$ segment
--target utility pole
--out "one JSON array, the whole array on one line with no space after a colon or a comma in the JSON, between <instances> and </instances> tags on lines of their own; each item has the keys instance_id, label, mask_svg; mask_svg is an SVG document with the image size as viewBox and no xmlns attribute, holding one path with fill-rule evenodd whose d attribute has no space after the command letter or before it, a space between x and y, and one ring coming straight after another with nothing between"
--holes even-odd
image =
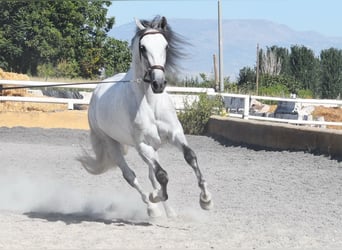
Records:
<instances>
[{"instance_id":1,"label":"utility pole","mask_svg":"<svg viewBox=\"0 0 342 250\"><path fill-rule=\"evenodd\" d=\"M217 61L216 54L214 54L213 57L214 72L215 88L216 91L219 91L220 89L218 77L217 65Z\"/></svg>"},{"instance_id":2,"label":"utility pole","mask_svg":"<svg viewBox=\"0 0 342 250\"><path fill-rule=\"evenodd\" d=\"M220 87L219 82L217 68L217 61L216 54L213 55L214 65L214 69L215 85L215 89L216 91L220 91Z\"/></svg>"},{"instance_id":3,"label":"utility pole","mask_svg":"<svg viewBox=\"0 0 342 250\"><path fill-rule=\"evenodd\" d=\"M256 57L256 95L258 95L259 81L259 45L257 42Z\"/></svg>"},{"instance_id":4,"label":"utility pole","mask_svg":"<svg viewBox=\"0 0 342 250\"><path fill-rule=\"evenodd\" d=\"M221 8L221 2L222 1L218 0L218 29L219 53L219 78L220 88L220 92L222 92L224 91L224 87L223 70L223 46L222 31L222 27Z\"/></svg>"}]
</instances>

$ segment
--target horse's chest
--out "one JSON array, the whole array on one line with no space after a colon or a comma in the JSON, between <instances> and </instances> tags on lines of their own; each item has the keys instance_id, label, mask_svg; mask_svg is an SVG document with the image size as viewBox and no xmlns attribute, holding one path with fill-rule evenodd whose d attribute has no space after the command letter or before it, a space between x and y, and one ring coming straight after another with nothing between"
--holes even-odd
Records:
<instances>
[{"instance_id":1,"label":"horse's chest","mask_svg":"<svg viewBox=\"0 0 342 250\"><path fill-rule=\"evenodd\" d=\"M153 109L150 107L146 105L140 107L138 111L134 121L135 133L136 137L139 141L144 142L148 144L157 146L160 145L161 141L159 134L158 124L159 124L158 120Z\"/></svg>"}]
</instances>

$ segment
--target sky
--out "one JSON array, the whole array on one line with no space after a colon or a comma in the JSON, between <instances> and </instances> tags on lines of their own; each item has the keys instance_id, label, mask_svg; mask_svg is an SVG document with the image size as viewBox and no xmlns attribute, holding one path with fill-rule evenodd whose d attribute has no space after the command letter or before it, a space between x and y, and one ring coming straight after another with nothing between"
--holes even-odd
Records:
<instances>
[{"instance_id":1,"label":"sky","mask_svg":"<svg viewBox=\"0 0 342 250\"><path fill-rule=\"evenodd\" d=\"M221 6L222 19L263 19L286 25L297 31L314 31L326 36L333 37L342 37L342 0L220 0ZM136 18L145 19L151 19L157 15L162 15L168 18L213 19L217 19L218 9L218 0L122 0L114 0L109 9L108 16L115 16L117 26L131 22Z\"/></svg>"}]
</instances>

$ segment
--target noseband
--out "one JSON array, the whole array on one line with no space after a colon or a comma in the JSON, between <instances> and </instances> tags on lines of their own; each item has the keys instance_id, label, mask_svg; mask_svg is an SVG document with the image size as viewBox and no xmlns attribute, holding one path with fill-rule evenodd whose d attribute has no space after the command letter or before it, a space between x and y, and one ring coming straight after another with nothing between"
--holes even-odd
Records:
<instances>
[{"instance_id":1,"label":"noseband","mask_svg":"<svg viewBox=\"0 0 342 250\"><path fill-rule=\"evenodd\" d=\"M149 66L149 67L145 73L143 80L144 82L151 83L151 76L152 70L157 69L162 71L165 72L165 70L164 66L160 65L151 65L153 66ZM151 31L143 34L142 35L139 40L139 50L140 60L141 60L143 52L143 47L142 49L141 42L142 38L146 36L147 35L158 34L162 34L165 38L165 36L162 32L158 31Z\"/></svg>"}]
</instances>

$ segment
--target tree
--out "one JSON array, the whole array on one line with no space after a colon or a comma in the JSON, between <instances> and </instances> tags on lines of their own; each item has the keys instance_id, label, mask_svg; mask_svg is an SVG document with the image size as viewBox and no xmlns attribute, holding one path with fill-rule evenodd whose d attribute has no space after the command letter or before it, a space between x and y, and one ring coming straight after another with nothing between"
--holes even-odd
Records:
<instances>
[{"instance_id":1,"label":"tree","mask_svg":"<svg viewBox=\"0 0 342 250\"><path fill-rule=\"evenodd\" d=\"M342 90L342 50L332 48L321 51L319 58L315 56L312 50L304 46L300 46L296 45L291 47L290 53L287 48L273 46L267 48L265 52L261 49L259 52L259 69L261 74L259 79L260 93L271 95L286 95L289 93L295 93L302 97L307 97L340 98ZM238 79L238 85L240 89L251 88L254 77L252 68L248 67L244 67L240 71Z\"/></svg>"},{"instance_id":2,"label":"tree","mask_svg":"<svg viewBox=\"0 0 342 250\"><path fill-rule=\"evenodd\" d=\"M265 74L275 76L280 74L282 67L282 63L281 59L278 55L276 50L274 46L270 48L266 48L268 49L264 52L261 48L259 57L260 59L259 67L260 71L261 74Z\"/></svg>"},{"instance_id":3,"label":"tree","mask_svg":"<svg viewBox=\"0 0 342 250\"><path fill-rule=\"evenodd\" d=\"M271 47L272 51L274 51L277 56L281 62L281 69L280 74L284 75L288 75L292 72L290 72L289 64L290 58L290 54L288 49L283 47L279 47L274 45L274 46Z\"/></svg>"},{"instance_id":4,"label":"tree","mask_svg":"<svg viewBox=\"0 0 342 250\"><path fill-rule=\"evenodd\" d=\"M301 83L300 89L310 89L316 91L318 88L319 83L318 78L318 61L315 57L314 52L310 49L309 49L304 46L296 46L291 47L290 61L289 65L290 65L291 74L295 79L297 81Z\"/></svg>"},{"instance_id":5,"label":"tree","mask_svg":"<svg viewBox=\"0 0 342 250\"><path fill-rule=\"evenodd\" d=\"M334 99L341 96L342 90L342 50L331 48L326 50L321 51L320 56L321 78L321 84L322 98L330 98Z\"/></svg>"},{"instance_id":6,"label":"tree","mask_svg":"<svg viewBox=\"0 0 342 250\"><path fill-rule=\"evenodd\" d=\"M129 68L131 60L131 52L129 48L128 43L125 41L120 41L113 38L111 38L107 37L104 44L102 52L102 63L106 70L106 74L107 76L111 76L115 74L116 73L126 72Z\"/></svg>"},{"instance_id":7,"label":"tree","mask_svg":"<svg viewBox=\"0 0 342 250\"><path fill-rule=\"evenodd\" d=\"M52 63L55 68L60 61L70 61L74 65L77 61L80 75L86 77L93 77L106 60L102 57L110 52L108 42L112 39L107 39L107 34L114 24L114 18L107 18L107 7L110 7L111 1L98 0L87 1L62 0L64 1L0 1L0 25L2 28L0 34L0 48L1 50L0 65L5 66L6 70L36 75L38 65L48 64ZM102 51L107 49L107 53Z\"/></svg>"},{"instance_id":8,"label":"tree","mask_svg":"<svg viewBox=\"0 0 342 250\"><path fill-rule=\"evenodd\" d=\"M289 67L290 54L288 49L283 47L279 47L275 45L266 48L266 52L262 49L260 49L259 54L259 71L261 74L276 75L282 74L289 75L291 74Z\"/></svg>"},{"instance_id":9,"label":"tree","mask_svg":"<svg viewBox=\"0 0 342 250\"><path fill-rule=\"evenodd\" d=\"M255 84L256 80L256 72L253 68L249 67L244 67L239 71L239 75L237 79L237 83L240 88L242 87L243 88L247 90L251 90L254 89Z\"/></svg>"}]
</instances>

